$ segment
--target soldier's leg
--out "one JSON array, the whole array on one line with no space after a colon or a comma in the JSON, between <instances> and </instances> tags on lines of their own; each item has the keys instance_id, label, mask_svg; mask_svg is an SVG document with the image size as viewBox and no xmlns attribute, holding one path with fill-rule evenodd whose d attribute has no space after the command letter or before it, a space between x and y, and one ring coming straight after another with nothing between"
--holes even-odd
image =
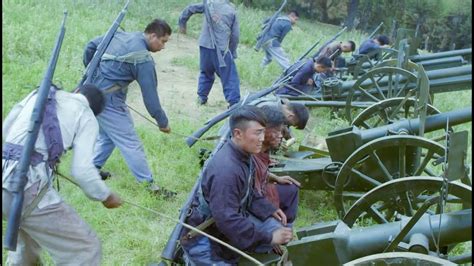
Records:
<instances>
[{"instance_id":1,"label":"soldier's leg","mask_svg":"<svg viewBox=\"0 0 474 266\"><path fill-rule=\"evenodd\" d=\"M41 254L41 248L35 240L34 240L26 233L20 228L18 233L17 246L16 251L9 251L7 256L6 265L16 266L29 265L41 265L40 252Z\"/></svg>"},{"instance_id":2,"label":"soldier's leg","mask_svg":"<svg viewBox=\"0 0 474 266\"><path fill-rule=\"evenodd\" d=\"M280 208L285 214L287 218L287 223L293 223L296 219L298 207L298 194L299 190L297 186L293 184L278 184L276 185L280 201Z\"/></svg>"},{"instance_id":3,"label":"soldier's leg","mask_svg":"<svg viewBox=\"0 0 474 266\"><path fill-rule=\"evenodd\" d=\"M153 182L152 174L148 165L143 146L135 130L132 118L126 106L115 106L114 109L107 113L107 116L100 116L102 128L106 131L108 136L120 151L133 175L134 175L138 182Z\"/></svg>"},{"instance_id":4,"label":"soldier's leg","mask_svg":"<svg viewBox=\"0 0 474 266\"><path fill-rule=\"evenodd\" d=\"M101 259L101 244L96 234L91 228L77 213L74 209L62 201L56 203L50 204L40 202L36 208L34 208L30 215L24 218L22 225L22 229L35 241L49 253L56 265L100 265ZM52 197L60 197L55 190L51 189L45 195L44 199Z\"/></svg>"},{"instance_id":5,"label":"soldier's leg","mask_svg":"<svg viewBox=\"0 0 474 266\"><path fill-rule=\"evenodd\" d=\"M200 71L198 87L198 93L197 91L198 96L202 101L206 102L209 94L214 82L215 78L215 73L214 60L217 60L217 56L215 50L202 47L200 47Z\"/></svg>"},{"instance_id":6,"label":"soldier's leg","mask_svg":"<svg viewBox=\"0 0 474 266\"><path fill-rule=\"evenodd\" d=\"M266 47L264 49L265 55L263 59L262 58L261 66L263 67L267 65L272 61L272 57L271 53L269 53L268 49L270 48Z\"/></svg>"},{"instance_id":7,"label":"soldier's leg","mask_svg":"<svg viewBox=\"0 0 474 266\"><path fill-rule=\"evenodd\" d=\"M41 261L40 256L41 248L38 243L34 240L20 227L18 234L17 244L16 251L9 251L7 256L6 265L40 265ZM8 216L11 204L13 198L12 193L7 190L2 189L2 219L6 220ZM25 196L24 205L30 203L32 199L26 195ZM25 194L29 194L26 191Z\"/></svg>"},{"instance_id":8,"label":"soldier's leg","mask_svg":"<svg viewBox=\"0 0 474 266\"><path fill-rule=\"evenodd\" d=\"M96 141L94 151L94 155L93 162L96 167L101 168L106 162L112 153L115 147L115 146L112 140L108 136L106 131L102 128L100 116L98 117L99 127L99 134ZM107 116L107 107L103 110L103 115L105 112L105 116Z\"/></svg>"},{"instance_id":9,"label":"soldier's leg","mask_svg":"<svg viewBox=\"0 0 474 266\"><path fill-rule=\"evenodd\" d=\"M268 50L269 52L272 56L282 68L284 70L285 70L290 67L290 61L287 55L282 48L283 47L270 47Z\"/></svg>"},{"instance_id":10,"label":"soldier's leg","mask_svg":"<svg viewBox=\"0 0 474 266\"><path fill-rule=\"evenodd\" d=\"M218 73L223 87L223 91L227 102L231 105L235 104L240 101L240 83L238 74L236 66L233 58L229 51L225 56L226 67L219 68Z\"/></svg>"}]
</instances>

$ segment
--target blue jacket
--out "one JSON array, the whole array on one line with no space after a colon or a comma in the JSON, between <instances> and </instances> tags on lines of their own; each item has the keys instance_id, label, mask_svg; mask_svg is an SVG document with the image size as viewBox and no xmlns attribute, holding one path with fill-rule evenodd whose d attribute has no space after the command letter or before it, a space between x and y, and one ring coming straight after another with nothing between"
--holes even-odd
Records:
<instances>
[{"instance_id":1,"label":"blue jacket","mask_svg":"<svg viewBox=\"0 0 474 266\"><path fill-rule=\"evenodd\" d=\"M211 214L215 221L206 231L240 249L247 251L251 251L260 244L270 244L272 239L272 234L267 232L257 230L256 225L249 220L247 212L251 212L253 215L262 220L268 219L276 209L264 196L251 192L248 198L252 203L247 202L247 209L243 211L241 203L249 187L253 190L253 184L249 184L248 179L250 172L250 165L251 155L240 149L232 140L229 140L210 160L202 175L201 187L204 198L208 204ZM240 256L236 253L211 240L211 254L215 260L224 260L229 263L236 263ZM192 205L194 208L187 220L190 225L196 226L202 223L206 218L198 210L199 200L196 196ZM225 171L222 170L225 165Z\"/></svg>"},{"instance_id":2,"label":"blue jacket","mask_svg":"<svg viewBox=\"0 0 474 266\"><path fill-rule=\"evenodd\" d=\"M127 108L125 103L127 92L127 86L132 82L136 80L140 86L144 103L149 113L157 122L160 128L164 128L168 126L168 119L164 111L161 106L157 90L157 78L155 70L155 63L148 48L144 33L140 32L116 32L102 58L96 75L91 82L107 93L110 93L112 97L106 97L106 104L112 104L113 106ZM87 67L103 37L103 36L94 39L86 45L83 56L83 64ZM111 91L111 93L106 91L117 84L121 89Z\"/></svg>"},{"instance_id":3,"label":"blue jacket","mask_svg":"<svg viewBox=\"0 0 474 266\"><path fill-rule=\"evenodd\" d=\"M279 16L274 22L269 30L266 35L261 38L263 38L262 43L265 43L271 40L272 42L272 46L275 47L280 47L283 40L289 31L292 30L292 25L290 19L286 16ZM268 22L269 20L268 18L264 23Z\"/></svg>"},{"instance_id":4,"label":"blue jacket","mask_svg":"<svg viewBox=\"0 0 474 266\"><path fill-rule=\"evenodd\" d=\"M379 46L373 39L369 39L369 40L364 41L361 45L359 49L359 54L367 54L372 51L377 49L380 48L380 44Z\"/></svg>"},{"instance_id":5,"label":"blue jacket","mask_svg":"<svg viewBox=\"0 0 474 266\"><path fill-rule=\"evenodd\" d=\"M313 78L313 76L316 72L314 68L314 62L312 58L308 58L302 67L297 71L292 79L287 84L301 91L305 92L308 86L307 84L308 80ZM276 91L277 94L282 94L298 96L300 93L292 89L285 87L282 88Z\"/></svg>"}]
</instances>

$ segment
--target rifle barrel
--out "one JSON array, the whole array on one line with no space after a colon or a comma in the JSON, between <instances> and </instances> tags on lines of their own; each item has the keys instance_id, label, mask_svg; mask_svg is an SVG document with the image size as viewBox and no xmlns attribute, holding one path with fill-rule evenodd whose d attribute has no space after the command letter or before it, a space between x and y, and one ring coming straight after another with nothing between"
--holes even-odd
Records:
<instances>
[{"instance_id":1,"label":"rifle barrel","mask_svg":"<svg viewBox=\"0 0 474 266\"><path fill-rule=\"evenodd\" d=\"M40 127L42 123L46 102L52 82L56 65L58 60L59 54L65 34L65 24L67 16L67 11L65 11L58 36L45 74L38 90L37 96L30 120L30 124L26 139L18 165L13 177L14 187L12 193L13 198L10 207L10 209L4 242L4 247L11 251L16 251L18 232L20 224L24 197L24 188L28 180L27 175L31 161L31 157L38 135Z\"/></svg>"},{"instance_id":2,"label":"rifle barrel","mask_svg":"<svg viewBox=\"0 0 474 266\"><path fill-rule=\"evenodd\" d=\"M127 12L128 6L130 1L128 0L125 5L104 36L102 40L98 46L96 51L93 57L87 66L83 76L78 86L78 88L84 84L91 83L93 77L99 65L101 59L111 41Z\"/></svg>"}]
</instances>

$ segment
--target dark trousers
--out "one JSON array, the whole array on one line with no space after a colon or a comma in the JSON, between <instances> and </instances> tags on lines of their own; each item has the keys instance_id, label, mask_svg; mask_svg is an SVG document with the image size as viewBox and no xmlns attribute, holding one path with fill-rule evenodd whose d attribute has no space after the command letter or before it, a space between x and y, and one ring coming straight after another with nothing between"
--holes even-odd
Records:
<instances>
[{"instance_id":1,"label":"dark trousers","mask_svg":"<svg viewBox=\"0 0 474 266\"><path fill-rule=\"evenodd\" d=\"M299 189L296 185L292 184L278 184L276 185L279 197L280 205L280 209L284 212L287 217L287 223L293 223L296 218L297 214L298 204L298 193Z\"/></svg>"},{"instance_id":2,"label":"dark trousers","mask_svg":"<svg viewBox=\"0 0 474 266\"><path fill-rule=\"evenodd\" d=\"M198 96L203 100L207 100L209 94L215 79L215 74L217 74L221 80L224 95L227 102L232 105L240 101L240 83L237 69L232 56L230 52L227 52L224 57L226 65L225 67L220 67L215 49L208 49L200 46L200 72L198 88Z\"/></svg>"}]
</instances>

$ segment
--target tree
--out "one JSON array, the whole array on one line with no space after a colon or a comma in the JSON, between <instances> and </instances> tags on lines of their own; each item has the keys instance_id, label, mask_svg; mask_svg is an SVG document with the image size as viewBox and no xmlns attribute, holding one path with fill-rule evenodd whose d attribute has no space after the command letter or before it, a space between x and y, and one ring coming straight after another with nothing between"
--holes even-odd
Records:
<instances>
[{"instance_id":1,"label":"tree","mask_svg":"<svg viewBox=\"0 0 474 266\"><path fill-rule=\"evenodd\" d=\"M358 12L359 2L359 0L350 0L348 4L348 7L347 18L344 24L348 27L348 28L350 31L353 27L354 29L354 23L356 16Z\"/></svg>"}]
</instances>

